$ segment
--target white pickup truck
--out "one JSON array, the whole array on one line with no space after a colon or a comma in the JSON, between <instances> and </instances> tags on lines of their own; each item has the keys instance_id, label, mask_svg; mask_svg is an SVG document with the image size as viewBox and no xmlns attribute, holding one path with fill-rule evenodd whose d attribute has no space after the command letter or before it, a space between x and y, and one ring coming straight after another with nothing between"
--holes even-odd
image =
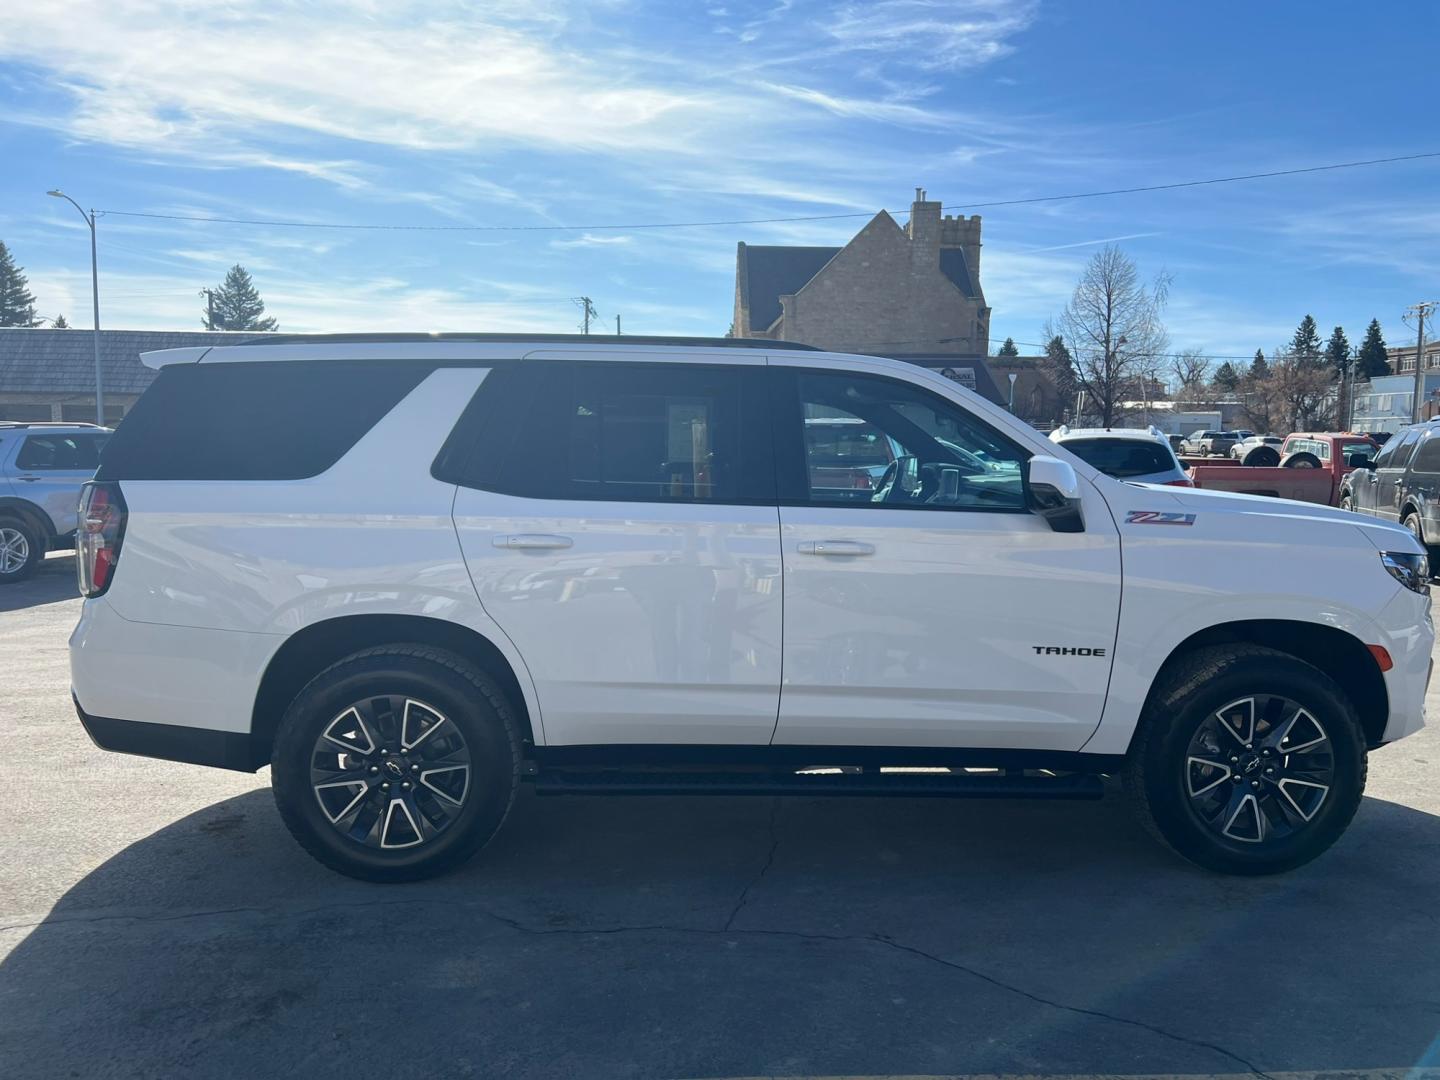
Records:
<instances>
[{"instance_id":1,"label":"white pickup truck","mask_svg":"<svg viewBox=\"0 0 1440 1080\"><path fill-rule=\"evenodd\" d=\"M956 383L910 364L761 341L402 335L290 339L147 354L161 373L111 440L83 497L78 563L85 604L71 641L72 689L83 726L106 749L242 770L270 765L278 809L299 843L329 867L375 881L416 879L455 866L496 832L523 782L543 793L1101 797L1101 776L1120 775L1141 818L1181 855L1214 870L1254 875L1299 866L1336 841L1361 803L1368 750L1419 729L1433 641L1425 550L1405 528L1325 507L1114 480Z\"/></svg>"}]
</instances>

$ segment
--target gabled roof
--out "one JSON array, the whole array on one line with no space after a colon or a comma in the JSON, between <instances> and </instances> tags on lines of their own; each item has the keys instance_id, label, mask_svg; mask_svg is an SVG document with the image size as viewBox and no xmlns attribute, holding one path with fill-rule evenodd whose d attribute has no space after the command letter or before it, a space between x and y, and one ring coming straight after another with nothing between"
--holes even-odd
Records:
<instances>
[{"instance_id":1,"label":"gabled roof","mask_svg":"<svg viewBox=\"0 0 1440 1080\"><path fill-rule=\"evenodd\" d=\"M750 311L750 330L761 331L772 325L782 312L780 297L797 293L812 279L843 249L831 247L753 246L742 242L738 244L737 273L742 305ZM940 249L939 268L966 298L977 299L977 291L963 249L949 247Z\"/></svg>"},{"instance_id":2,"label":"gabled roof","mask_svg":"<svg viewBox=\"0 0 1440 1080\"><path fill-rule=\"evenodd\" d=\"M738 247L738 272L742 305L749 309L752 331L767 329L782 314L780 296L799 292L841 249L828 247L750 246L741 241Z\"/></svg>"},{"instance_id":3,"label":"gabled roof","mask_svg":"<svg viewBox=\"0 0 1440 1080\"><path fill-rule=\"evenodd\" d=\"M93 333L84 329L23 328L0 328L0 393L78 394L93 393L95 383ZM155 379L157 373L140 362L140 352L163 349L240 343L260 335L230 332L102 330L100 336L101 370L105 392L120 394L139 394Z\"/></svg>"}]
</instances>

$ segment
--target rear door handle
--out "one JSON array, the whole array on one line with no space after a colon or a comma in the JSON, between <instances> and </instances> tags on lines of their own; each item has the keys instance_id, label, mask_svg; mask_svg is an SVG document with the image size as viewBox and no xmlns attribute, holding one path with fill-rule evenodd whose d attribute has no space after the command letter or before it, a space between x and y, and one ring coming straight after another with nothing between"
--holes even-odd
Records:
<instances>
[{"instance_id":1,"label":"rear door handle","mask_svg":"<svg viewBox=\"0 0 1440 1080\"><path fill-rule=\"evenodd\" d=\"M514 534L510 535L497 535L491 541L496 548L537 550L542 549L566 549L573 546L573 539L567 536L552 534Z\"/></svg>"},{"instance_id":2,"label":"rear door handle","mask_svg":"<svg viewBox=\"0 0 1440 1080\"><path fill-rule=\"evenodd\" d=\"M36 482L43 478L39 476L29 475L16 476L15 479L28 483L32 482Z\"/></svg>"},{"instance_id":3,"label":"rear door handle","mask_svg":"<svg viewBox=\"0 0 1440 1080\"><path fill-rule=\"evenodd\" d=\"M829 556L866 556L875 554L875 547L868 543L846 540L800 541L797 550L802 554Z\"/></svg>"}]
</instances>

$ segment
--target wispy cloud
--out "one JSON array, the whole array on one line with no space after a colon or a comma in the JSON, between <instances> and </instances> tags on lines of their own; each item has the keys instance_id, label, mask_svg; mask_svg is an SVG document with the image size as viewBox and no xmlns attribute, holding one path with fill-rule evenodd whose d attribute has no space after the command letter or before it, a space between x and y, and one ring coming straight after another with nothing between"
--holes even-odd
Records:
<instances>
[{"instance_id":1,"label":"wispy cloud","mask_svg":"<svg viewBox=\"0 0 1440 1080\"><path fill-rule=\"evenodd\" d=\"M566 249L590 247L612 247L630 245L633 239L631 236L623 234L596 234L584 233L578 237L557 239L550 241L550 247L560 249Z\"/></svg>"}]
</instances>

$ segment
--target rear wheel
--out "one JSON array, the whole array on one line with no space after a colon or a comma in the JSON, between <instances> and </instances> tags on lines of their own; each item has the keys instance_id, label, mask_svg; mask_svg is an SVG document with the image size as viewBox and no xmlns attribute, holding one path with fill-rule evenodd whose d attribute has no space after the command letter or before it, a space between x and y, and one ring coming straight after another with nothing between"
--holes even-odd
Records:
<instances>
[{"instance_id":1,"label":"rear wheel","mask_svg":"<svg viewBox=\"0 0 1440 1080\"><path fill-rule=\"evenodd\" d=\"M1280 453L1271 446L1260 445L1252 448L1245 453L1242 459L1242 465L1256 467L1274 467L1280 464Z\"/></svg>"},{"instance_id":2,"label":"rear wheel","mask_svg":"<svg viewBox=\"0 0 1440 1080\"><path fill-rule=\"evenodd\" d=\"M272 757L272 785L283 820L299 843L320 862L348 876L380 882L415 880L444 872L467 859L493 835L507 814L518 784L520 746L513 709L493 679L454 654L422 645L395 645L362 651L331 666L314 678L289 707L279 729Z\"/></svg>"},{"instance_id":3,"label":"rear wheel","mask_svg":"<svg viewBox=\"0 0 1440 1080\"><path fill-rule=\"evenodd\" d=\"M1402 521L1403 526L1409 530L1422 545L1425 544L1422 527L1418 514L1412 511L1406 514Z\"/></svg>"},{"instance_id":4,"label":"rear wheel","mask_svg":"<svg viewBox=\"0 0 1440 1080\"><path fill-rule=\"evenodd\" d=\"M1140 723L1127 767L1126 786L1143 822L1180 855L1210 870L1249 875L1276 873L1300 866L1326 851L1345 830L1359 805L1366 777L1366 743L1353 705L1325 674L1292 656L1256 646L1234 645L1196 651L1155 692Z\"/></svg>"},{"instance_id":5,"label":"rear wheel","mask_svg":"<svg viewBox=\"0 0 1440 1080\"><path fill-rule=\"evenodd\" d=\"M15 583L23 580L31 575L44 555L44 543L31 526L17 517L0 519L0 585Z\"/></svg>"},{"instance_id":6,"label":"rear wheel","mask_svg":"<svg viewBox=\"0 0 1440 1080\"><path fill-rule=\"evenodd\" d=\"M1282 467L1295 468L1313 468L1317 469L1321 467L1320 459L1314 454L1308 451L1299 451L1289 455L1281 463Z\"/></svg>"}]
</instances>

